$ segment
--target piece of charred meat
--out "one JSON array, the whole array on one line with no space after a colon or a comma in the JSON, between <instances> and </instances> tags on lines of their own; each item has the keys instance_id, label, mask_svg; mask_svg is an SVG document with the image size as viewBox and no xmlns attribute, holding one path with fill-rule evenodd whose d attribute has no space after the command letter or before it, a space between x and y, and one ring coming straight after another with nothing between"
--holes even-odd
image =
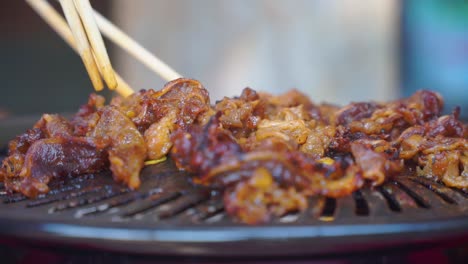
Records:
<instances>
[{"instance_id":1,"label":"piece of charred meat","mask_svg":"<svg viewBox=\"0 0 468 264\"><path fill-rule=\"evenodd\" d=\"M20 192L31 198L49 191L48 184L52 179L99 172L109 168L115 180L135 189L141 185L139 175L146 159L155 159L167 154L172 146L170 135L174 129L186 129L194 124L205 122L209 119L203 115L210 114L211 109L207 92L199 82L189 79L179 79L168 83L161 91L148 90L136 93L128 98L117 98L109 105L104 105L104 98L95 94L91 95L87 104L83 105L70 121L58 115L45 114L32 128L10 142L8 156L3 161L0 174L8 191Z\"/></svg>"},{"instance_id":2,"label":"piece of charred meat","mask_svg":"<svg viewBox=\"0 0 468 264\"><path fill-rule=\"evenodd\" d=\"M274 96L246 89L240 98L225 98L214 107L217 113L206 125L196 125L187 130L176 130L172 135L173 146L171 154L178 167L192 173L194 182L223 190L226 212L247 223L256 224L289 212L304 210L307 206L307 198L311 196L340 197L348 195L365 185L376 186L395 176L411 171L421 176L429 177L455 188L467 189L468 175L468 153L466 125L458 120L459 108L452 115L441 116L443 101L439 94L428 91L419 91L409 98L386 103L371 102L353 103L342 108L325 104L317 105L295 90L279 96Z\"/></svg>"},{"instance_id":3,"label":"piece of charred meat","mask_svg":"<svg viewBox=\"0 0 468 264\"><path fill-rule=\"evenodd\" d=\"M116 97L106 106L103 97L93 94L70 121L58 115L44 115L35 126L10 142L8 157L3 161L0 178L10 192L21 192L30 198L49 191L48 183L57 178L67 177L109 169L115 180L135 189L141 185L139 175L145 160L156 160L168 155L174 160L178 168L189 172L194 183L204 185L222 192L226 211L243 223L257 224L288 213L305 210L312 195L335 198L349 195L363 186L377 186L398 175L408 175L408 171L418 176L427 177L451 187L468 190L468 128L459 119L459 108L450 115L441 116L443 101L439 94L429 91L418 91L409 98L388 102L356 102L343 107L327 104L315 104L305 95L295 90L276 96L246 88L239 97L224 98L211 106L207 90L198 82L191 79L177 79L166 84L162 90L142 90L126 98Z\"/></svg>"}]
</instances>

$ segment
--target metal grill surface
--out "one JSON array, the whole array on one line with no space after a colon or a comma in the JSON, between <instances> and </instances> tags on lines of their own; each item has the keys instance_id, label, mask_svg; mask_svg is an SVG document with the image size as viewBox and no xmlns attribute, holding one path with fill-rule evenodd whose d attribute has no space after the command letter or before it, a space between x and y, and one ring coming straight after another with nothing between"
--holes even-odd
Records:
<instances>
[{"instance_id":1,"label":"metal grill surface","mask_svg":"<svg viewBox=\"0 0 468 264\"><path fill-rule=\"evenodd\" d=\"M324 198L311 198L309 207L305 212L284 215L265 225L247 226L235 221L224 213L222 198L217 192L191 184L184 172L179 172L169 160L165 163L145 167L141 174L142 186L138 191L131 191L114 182L110 173L83 176L53 183L50 193L31 200L19 194L6 194L2 185L0 189L0 235L16 239L67 246L75 246L123 252L151 254L220 256L314 254L325 254L437 241L457 237L464 238L468 237L468 194L421 177L401 177L374 189L365 189L354 192L351 196L338 199Z\"/></svg>"}]
</instances>

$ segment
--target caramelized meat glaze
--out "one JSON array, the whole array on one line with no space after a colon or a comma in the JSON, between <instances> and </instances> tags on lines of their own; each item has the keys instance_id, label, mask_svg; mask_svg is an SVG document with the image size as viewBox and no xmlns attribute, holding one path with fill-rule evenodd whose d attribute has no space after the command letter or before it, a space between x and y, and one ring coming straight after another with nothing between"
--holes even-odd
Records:
<instances>
[{"instance_id":1,"label":"caramelized meat glaze","mask_svg":"<svg viewBox=\"0 0 468 264\"><path fill-rule=\"evenodd\" d=\"M241 221L250 224L265 222L275 216L306 209L311 196L340 197L348 195L366 185L377 186L397 175L411 173L423 177L428 177L453 188L468 189L468 128L459 119L459 108L449 115L441 115L444 100L436 92L419 91L408 98L385 103L377 102L359 102L340 107L328 104L316 104L303 94L294 90L278 96L262 93L246 88L239 97L225 98L212 105L207 91L198 81L190 79L178 79L168 83L160 91L142 90L126 98L116 97L106 106L102 97L93 93L70 121L58 115L46 114L31 128L10 142L8 157L3 160L0 177L9 192L20 192L29 197L49 192L48 183L57 178L70 177L110 169L115 180L134 190L141 185L139 174L146 160L158 159L167 155L173 159L179 169L189 171L193 183L205 185L223 192L226 211Z\"/></svg>"}]
</instances>

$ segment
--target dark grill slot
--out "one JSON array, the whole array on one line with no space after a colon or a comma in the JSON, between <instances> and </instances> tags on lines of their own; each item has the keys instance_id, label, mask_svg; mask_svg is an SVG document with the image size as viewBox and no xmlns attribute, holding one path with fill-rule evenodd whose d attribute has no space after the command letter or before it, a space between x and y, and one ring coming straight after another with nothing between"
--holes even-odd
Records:
<instances>
[{"instance_id":1,"label":"dark grill slot","mask_svg":"<svg viewBox=\"0 0 468 264\"><path fill-rule=\"evenodd\" d=\"M26 204L26 207L35 207L45 205L64 200L68 200L86 195L100 191L102 188L102 186L98 186L91 188L87 188L87 189L75 192L67 193L63 195L48 195L41 199L32 200Z\"/></svg>"},{"instance_id":2,"label":"dark grill slot","mask_svg":"<svg viewBox=\"0 0 468 264\"><path fill-rule=\"evenodd\" d=\"M133 194L131 196L127 197L123 197L120 199L116 199L108 203L104 203L96 206L85 208L78 210L75 214L76 217L88 216L89 215L94 215L105 212L111 209L119 206L123 206L130 203L131 202L135 201L135 199L139 199L141 197L134 197L137 195Z\"/></svg>"},{"instance_id":3,"label":"dark grill slot","mask_svg":"<svg viewBox=\"0 0 468 264\"><path fill-rule=\"evenodd\" d=\"M98 194L97 196L93 196L93 192L88 193L76 198L67 201L54 206L49 209L49 213L53 213L76 208L94 203L107 199L111 198L117 195L123 194L126 190L123 191L114 189L106 185L103 192Z\"/></svg>"},{"instance_id":4,"label":"dark grill slot","mask_svg":"<svg viewBox=\"0 0 468 264\"><path fill-rule=\"evenodd\" d=\"M384 188L381 186L380 186L375 189L384 197L388 207L392 211L397 212L401 212L402 208L401 208L400 204L394 195L391 194L388 190L389 189Z\"/></svg>"},{"instance_id":5,"label":"dark grill slot","mask_svg":"<svg viewBox=\"0 0 468 264\"><path fill-rule=\"evenodd\" d=\"M431 208L430 204L422 197L411 189L401 182L400 181L403 181L405 180L401 179L399 181L395 181L395 184L401 189L409 195L415 202L418 206L418 207L427 209ZM413 184L414 187L417 184Z\"/></svg>"},{"instance_id":6,"label":"dark grill slot","mask_svg":"<svg viewBox=\"0 0 468 264\"><path fill-rule=\"evenodd\" d=\"M400 208L402 212L409 211L415 208L419 208L419 207L413 198L409 195L403 190L401 189L395 181L391 181L379 187L380 188L382 188L384 194L386 193L385 192L389 194L389 198L394 200L398 205Z\"/></svg>"},{"instance_id":7,"label":"dark grill slot","mask_svg":"<svg viewBox=\"0 0 468 264\"><path fill-rule=\"evenodd\" d=\"M117 208L129 204L133 202L137 202L150 196L161 192L161 188L155 188L143 193L137 192L131 192L124 195L113 198L111 201L91 207L78 210L75 215L78 217L90 215L95 215L109 211L113 208Z\"/></svg>"},{"instance_id":8,"label":"dark grill slot","mask_svg":"<svg viewBox=\"0 0 468 264\"><path fill-rule=\"evenodd\" d=\"M454 203L450 203L443 199L441 195L438 195L437 191L432 190L428 188L423 185L409 179L411 178L407 177L400 179L399 182L403 184L409 189L410 189L421 197L428 203L430 207L434 208L438 211L442 208L447 208L447 206L451 206L455 204Z\"/></svg>"},{"instance_id":9,"label":"dark grill slot","mask_svg":"<svg viewBox=\"0 0 468 264\"><path fill-rule=\"evenodd\" d=\"M450 204L458 204L456 200L452 198L454 193L448 188L443 187L439 184L433 182L429 182L426 180L415 178L411 178L409 179L432 191L446 202Z\"/></svg>"},{"instance_id":10,"label":"dark grill slot","mask_svg":"<svg viewBox=\"0 0 468 264\"><path fill-rule=\"evenodd\" d=\"M162 193L153 195L149 197L144 200L139 201L139 202L130 208L124 211L121 215L123 217L132 217L138 214L141 214L146 212L171 201L177 199L181 196L181 192L175 192L173 193Z\"/></svg>"},{"instance_id":11,"label":"dark grill slot","mask_svg":"<svg viewBox=\"0 0 468 264\"><path fill-rule=\"evenodd\" d=\"M83 206L96 203L122 195L128 192L128 190L122 190L124 191L109 192L102 195L96 197L92 197L88 199L85 199L80 202L80 206ZM75 214L75 216L79 217L80 216L78 212L78 210Z\"/></svg>"},{"instance_id":12,"label":"dark grill slot","mask_svg":"<svg viewBox=\"0 0 468 264\"><path fill-rule=\"evenodd\" d=\"M332 198L326 198L325 203L323 209L319 218L322 221L327 221L325 222L333 221L336 207L336 199Z\"/></svg>"},{"instance_id":13,"label":"dark grill slot","mask_svg":"<svg viewBox=\"0 0 468 264\"><path fill-rule=\"evenodd\" d=\"M355 203L355 211L356 215L361 216L368 216L369 214L369 208L368 204L366 200L363 196L360 190L353 192L353 196Z\"/></svg>"},{"instance_id":14,"label":"dark grill slot","mask_svg":"<svg viewBox=\"0 0 468 264\"><path fill-rule=\"evenodd\" d=\"M209 199L209 193L205 192L198 192L190 194L185 194L180 198L171 203L167 203L159 208L157 215L157 217L162 219L172 217L177 215L188 209L193 207Z\"/></svg>"},{"instance_id":15,"label":"dark grill slot","mask_svg":"<svg viewBox=\"0 0 468 264\"><path fill-rule=\"evenodd\" d=\"M124 194L128 192L128 190L123 190L119 191L114 191L108 192L103 195L98 196L96 197L92 197L84 199L82 199L78 202L78 206L83 206L96 203Z\"/></svg>"}]
</instances>

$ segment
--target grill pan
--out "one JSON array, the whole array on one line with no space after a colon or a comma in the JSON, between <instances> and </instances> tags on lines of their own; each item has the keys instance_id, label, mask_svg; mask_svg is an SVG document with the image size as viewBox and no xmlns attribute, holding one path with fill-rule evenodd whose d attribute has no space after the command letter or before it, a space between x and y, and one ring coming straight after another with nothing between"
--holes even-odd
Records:
<instances>
[{"instance_id":1,"label":"grill pan","mask_svg":"<svg viewBox=\"0 0 468 264\"><path fill-rule=\"evenodd\" d=\"M221 197L217 193L190 183L186 174L177 170L171 160L164 163L145 167L141 173L142 184L139 190L131 191L114 182L109 172L92 175L86 175L53 183L49 193L32 200L19 194L7 195L0 183L0 241L18 240L30 243L124 253L181 256L211 256L215 257L248 256L276 256L331 255L387 249L411 245L429 245L449 240L468 241L468 194L422 178L402 177L374 189L363 189L350 196L337 199L311 198L309 209L299 214L291 214L275 219L270 223L257 226L248 226L237 222L225 214ZM0 121L0 142L5 142L30 126L39 118L34 116L22 119L14 118ZM0 161L6 153L5 148L0 148Z\"/></svg>"},{"instance_id":2,"label":"grill pan","mask_svg":"<svg viewBox=\"0 0 468 264\"><path fill-rule=\"evenodd\" d=\"M1 186L0 196L3 201L0 205L0 236L34 242L46 242L50 244L138 254L200 256L260 256L323 254L332 254L393 247L419 243L431 243L456 238L463 239L468 237L468 194L422 178L401 177L375 189L363 189L341 199L313 198L306 212L282 216L265 225L249 226L237 222L225 214L221 198L218 193L190 184L185 173L177 170L171 160L163 163L146 167L142 171L142 187L136 191L131 191L114 182L109 172L93 175L86 175L54 183L51 192L32 201L19 194L7 195Z\"/></svg>"}]
</instances>

